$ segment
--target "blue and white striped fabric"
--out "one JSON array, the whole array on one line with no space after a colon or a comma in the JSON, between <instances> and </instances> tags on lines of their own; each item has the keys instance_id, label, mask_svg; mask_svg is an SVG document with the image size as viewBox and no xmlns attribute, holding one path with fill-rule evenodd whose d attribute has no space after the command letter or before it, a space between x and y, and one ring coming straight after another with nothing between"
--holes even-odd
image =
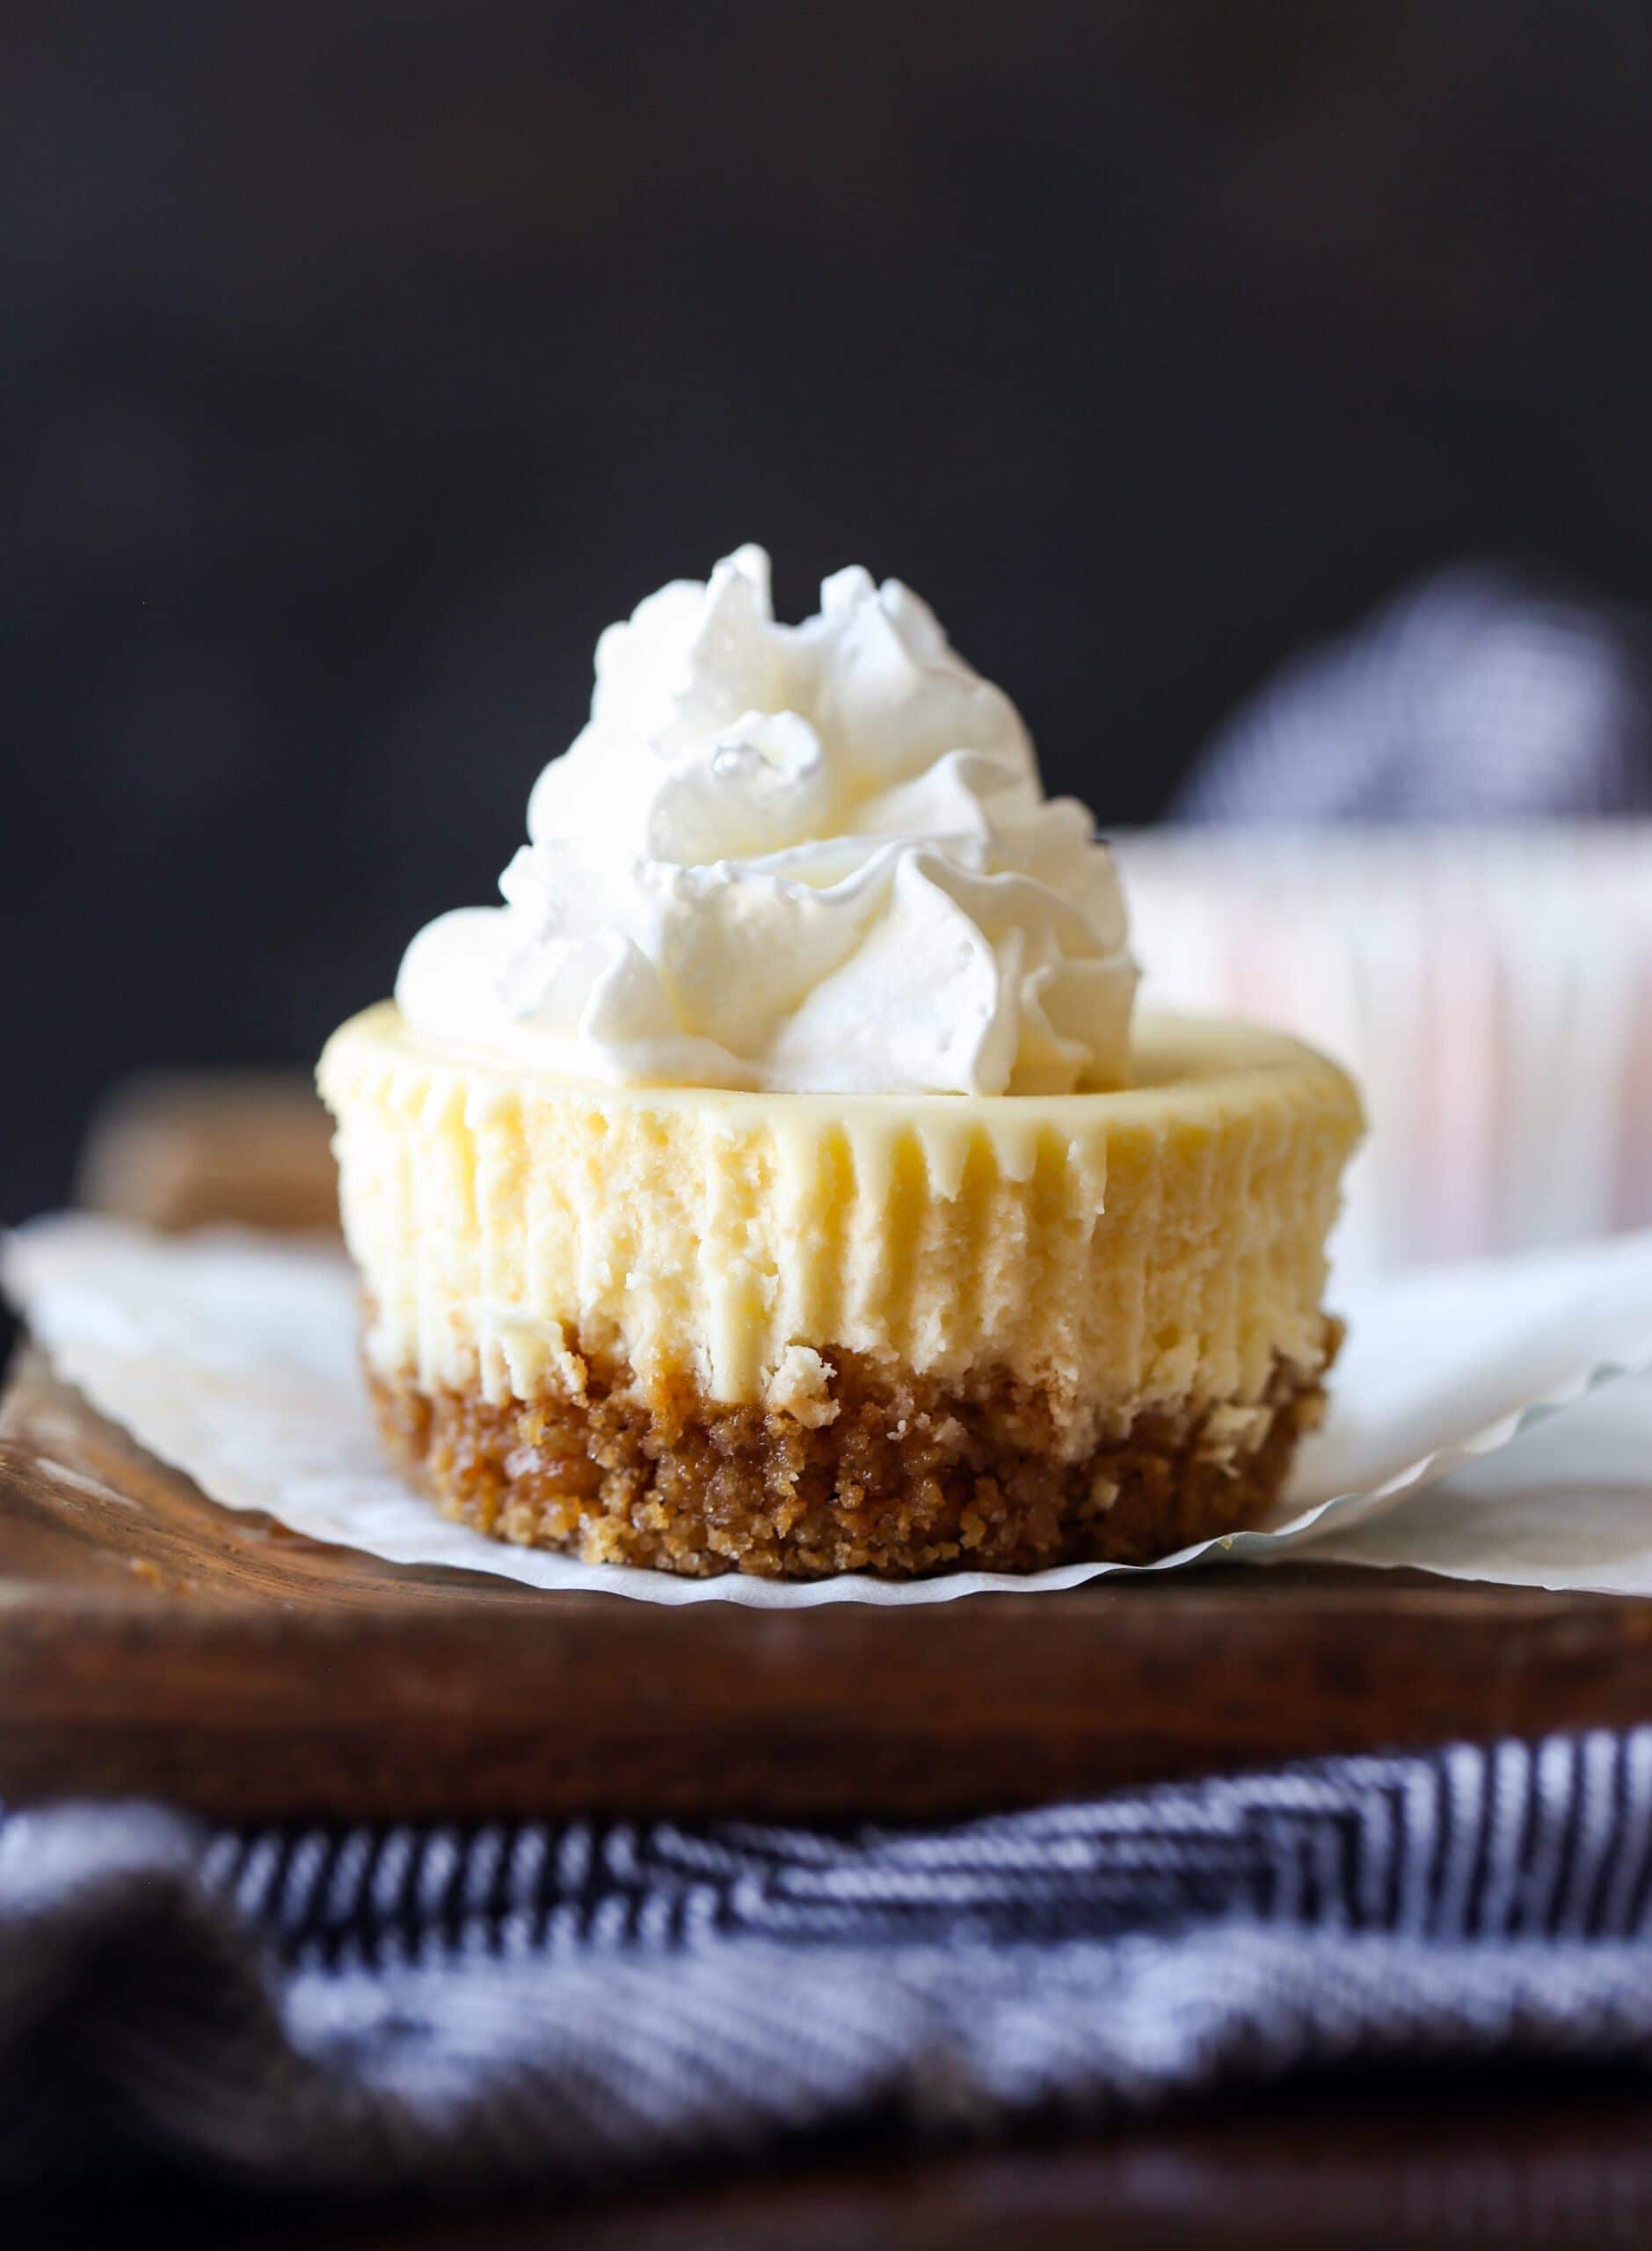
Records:
<instances>
[{"instance_id":1,"label":"blue and white striped fabric","mask_svg":"<svg viewBox=\"0 0 1652 2251\"><path fill-rule=\"evenodd\" d=\"M739 2156L807 2131L874 2123L914 2133L985 2133L1035 2115L1103 2119L1207 2088L1347 2063L1521 2054L1652 2063L1652 1729L1437 1754L1341 1761L911 1833L615 1822L206 1832L154 1808L65 1809L0 1818L0 2174L14 2179L132 2146L240 2182L338 2188L586 2182L690 2154Z\"/></svg>"},{"instance_id":2,"label":"blue and white striped fabric","mask_svg":"<svg viewBox=\"0 0 1652 2251\"><path fill-rule=\"evenodd\" d=\"M1525 818L1594 818L1652 812L1652 661L1643 622L1534 590L1494 565L1463 564L1408 589L1343 640L1291 662L1226 724L1204 750L1171 813L1195 823L1264 821L1487 822Z\"/></svg>"}]
</instances>

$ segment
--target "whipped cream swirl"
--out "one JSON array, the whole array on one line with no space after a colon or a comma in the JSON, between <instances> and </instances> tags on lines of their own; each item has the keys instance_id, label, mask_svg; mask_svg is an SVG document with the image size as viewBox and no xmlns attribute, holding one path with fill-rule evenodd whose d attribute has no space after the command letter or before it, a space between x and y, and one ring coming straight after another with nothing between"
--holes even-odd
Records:
<instances>
[{"instance_id":1,"label":"whipped cream swirl","mask_svg":"<svg viewBox=\"0 0 1652 2251\"><path fill-rule=\"evenodd\" d=\"M774 620L767 553L749 545L717 564L708 582L670 583L600 637L590 723L533 787L525 845L500 878L505 907L457 910L428 925L406 951L396 991L414 1030L507 1055L519 1063L608 1081L821 1091L1060 1092L1124 1082L1135 978L1114 863L1079 802L1045 799L1030 739L1011 702L956 655L930 609L902 584L848 567L823 583L819 614L794 627Z\"/></svg>"}]
</instances>

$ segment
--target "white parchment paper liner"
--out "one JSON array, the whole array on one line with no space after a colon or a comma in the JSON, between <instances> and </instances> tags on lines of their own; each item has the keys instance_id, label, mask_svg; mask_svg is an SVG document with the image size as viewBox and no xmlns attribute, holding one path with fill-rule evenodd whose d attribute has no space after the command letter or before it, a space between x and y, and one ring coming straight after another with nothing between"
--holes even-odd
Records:
<instances>
[{"instance_id":1,"label":"white parchment paper liner","mask_svg":"<svg viewBox=\"0 0 1652 2251\"><path fill-rule=\"evenodd\" d=\"M472 1570L539 1588L600 1590L668 1604L716 1600L769 1608L835 1603L926 1604L982 1592L1065 1589L1126 1566L1075 1563L1023 1577L978 1571L899 1584L852 1576L787 1584L737 1575L698 1581L506 1547L442 1519L383 1466L355 1362L355 1281L339 1249L220 1231L172 1239L107 1220L72 1214L36 1220L4 1241L5 1289L62 1376L223 1505L266 1512L295 1531L397 1563ZM1270 1527L1197 1545L1144 1569L1166 1570L1225 1557L1259 1562L1319 1542L1350 1562L1430 1563L1430 1524L1457 1510L1445 1568L1468 1577L1522 1577L1530 1565L1507 1554L1493 1479L1481 1463L1466 1519L1438 1480L1503 1448L1527 1426L1625 1372L1652 1370L1652 1232L1560 1251L1355 1281L1334 1294L1350 1327L1328 1426L1305 1450L1288 1499ZM1643 1417L1616 1486L1619 1517L1626 1479L1644 1478L1647 1536L1627 1519L1641 1563L1617 1553L1609 1571L1576 1494L1557 1504L1544 1541L1542 1584L1652 1591L1652 1387L1633 1387ZM1531 1482L1517 1471L1512 1484L1531 1506ZM1602 1476L1597 1431L1589 1476Z\"/></svg>"}]
</instances>

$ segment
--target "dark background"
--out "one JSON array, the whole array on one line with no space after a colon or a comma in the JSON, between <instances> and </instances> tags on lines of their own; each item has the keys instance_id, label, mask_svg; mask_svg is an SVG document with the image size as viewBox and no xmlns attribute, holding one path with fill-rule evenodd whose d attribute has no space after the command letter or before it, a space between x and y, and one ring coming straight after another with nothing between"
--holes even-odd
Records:
<instances>
[{"instance_id":1,"label":"dark background","mask_svg":"<svg viewBox=\"0 0 1652 2251\"><path fill-rule=\"evenodd\" d=\"M1436 560L1493 552L1617 595L1652 594L1651 11L1488 0L1377 7L1155 0L1141 4L553 5L553 0L193 0L160 9L15 0L0 18L0 445L6 1103L0 1109L0 1218L62 1198L86 1108L108 1080L141 1064L310 1055L336 1019L388 987L404 939L438 907L484 896L518 837L531 776L580 721L595 631L655 585L753 536L775 546L787 613L846 559L907 577L1028 713L1052 782L1083 791L1110 824L1152 817L1218 716L1287 652Z\"/></svg>"}]
</instances>

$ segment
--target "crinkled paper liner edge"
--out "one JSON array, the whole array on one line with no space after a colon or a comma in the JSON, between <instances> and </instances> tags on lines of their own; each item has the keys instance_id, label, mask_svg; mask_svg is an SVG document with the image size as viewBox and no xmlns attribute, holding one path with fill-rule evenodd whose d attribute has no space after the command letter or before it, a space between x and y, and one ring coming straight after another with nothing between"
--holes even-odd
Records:
<instances>
[{"instance_id":1,"label":"crinkled paper liner edge","mask_svg":"<svg viewBox=\"0 0 1652 2251\"><path fill-rule=\"evenodd\" d=\"M399 1559L342 1538L331 1544L353 1547L393 1570L459 1570L533 1591L605 1592L667 1605L720 1600L756 1608L806 1608L842 1602L909 1606L976 1595L1065 1591L1116 1573L1132 1577L1228 1562L1265 1564L1346 1526L1368 1521L1462 1465L1503 1448L1524 1431L1620 1377L1652 1372L1652 1332L1621 1358L1594 1362L1462 1439L1432 1451L1371 1490L1333 1495L1276 1526L1211 1537L1143 1565L1091 1560L1027 1574L960 1571L921 1580L886 1581L849 1573L816 1581L775 1581L734 1572L706 1579L678 1577L634 1566L585 1563L546 1551L523 1550L547 1568L539 1583L499 1568L491 1541L433 1516L459 1547L474 1540L478 1554ZM106 1389L98 1350L78 1338L39 1334L55 1373L152 1454L200 1484L200 1475ZM280 1515L261 1500L227 1497L201 1485L207 1498L237 1512Z\"/></svg>"}]
</instances>

